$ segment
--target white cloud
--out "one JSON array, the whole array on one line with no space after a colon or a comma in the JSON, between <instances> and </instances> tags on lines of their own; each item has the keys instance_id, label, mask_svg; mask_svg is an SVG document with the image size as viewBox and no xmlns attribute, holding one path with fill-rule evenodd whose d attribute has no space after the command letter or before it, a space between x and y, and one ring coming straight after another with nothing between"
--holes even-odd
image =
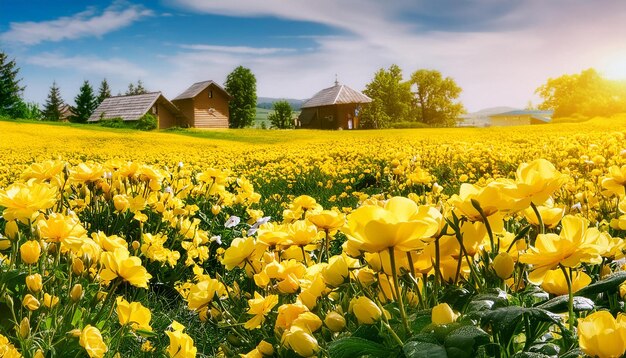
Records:
<instances>
[{"instance_id":1,"label":"white cloud","mask_svg":"<svg viewBox=\"0 0 626 358\"><path fill-rule=\"evenodd\" d=\"M85 37L100 36L127 26L140 19L147 16L151 16L153 12L139 5L123 6L124 3L115 3L98 15L94 9L89 9L71 16L63 17L53 20L38 22L14 22L9 24L9 31L0 34L0 40L12 43L20 43L26 45L35 45L47 41L56 42L69 39L71 40Z\"/></svg>"},{"instance_id":2,"label":"white cloud","mask_svg":"<svg viewBox=\"0 0 626 358\"><path fill-rule=\"evenodd\" d=\"M230 53L245 55L267 55L280 53L293 52L295 51L295 49L283 48L264 48L260 47L238 46L223 46L200 44L184 44L179 46L182 48L197 51Z\"/></svg>"},{"instance_id":3,"label":"white cloud","mask_svg":"<svg viewBox=\"0 0 626 358\"><path fill-rule=\"evenodd\" d=\"M95 57L76 56L66 57L53 53L44 53L26 58L27 63L47 68L56 68L78 72L89 75L96 75L104 77L117 77L129 80L134 80L148 76L148 72L143 68L136 65L126 60L118 58L108 58L104 59Z\"/></svg>"}]
</instances>

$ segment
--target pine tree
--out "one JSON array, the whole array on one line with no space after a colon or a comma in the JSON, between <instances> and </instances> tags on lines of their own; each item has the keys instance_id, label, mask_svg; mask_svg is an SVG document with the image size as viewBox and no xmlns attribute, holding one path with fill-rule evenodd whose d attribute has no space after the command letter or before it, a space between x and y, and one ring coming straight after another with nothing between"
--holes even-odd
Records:
<instances>
[{"instance_id":1,"label":"pine tree","mask_svg":"<svg viewBox=\"0 0 626 358\"><path fill-rule=\"evenodd\" d=\"M104 99L111 97L111 90L106 79L107 78L104 78L101 83L98 92L97 103L98 105L104 101Z\"/></svg>"},{"instance_id":2,"label":"pine tree","mask_svg":"<svg viewBox=\"0 0 626 358\"><path fill-rule=\"evenodd\" d=\"M20 69L16 66L15 60L8 61L8 57L4 52L0 52L0 114L3 113L14 117L19 115L20 110L19 109L23 107L23 102L21 96L24 87L21 87L19 83L21 79L17 78Z\"/></svg>"},{"instance_id":3,"label":"pine tree","mask_svg":"<svg viewBox=\"0 0 626 358\"><path fill-rule=\"evenodd\" d=\"M148 91L144 86L142 81L138 80L137 84L129 83L128 88L125 94L126 95L138 95L148 93Z\"/></svg>"},{"instance_id":4,"label":"pine tree","mask_svg":"<svg viewBox=\"0 0 626 358\"><path fill-rule=\"evenodd\" d=\"M56 81L54 81L47 98L46 101L43 113L44 117L44 120L57 121L61 120L61 113L60 109L63 104L59 88L56 83Z\"/></svg>"},{"instance_id":5,"label":"pine tree","mask_svg":"<svg viewBox=\"0 0 626 358\"><path fill-rule=\"evenodd\" d=\"M98 105L97 100L94 95L93 89L87 80L85 80L79 91L78 95L75 98L75 107L73 111L75 113L70 117L70 121L78 123L86 123L89 118Z\"/></svg>"}]
</instances>

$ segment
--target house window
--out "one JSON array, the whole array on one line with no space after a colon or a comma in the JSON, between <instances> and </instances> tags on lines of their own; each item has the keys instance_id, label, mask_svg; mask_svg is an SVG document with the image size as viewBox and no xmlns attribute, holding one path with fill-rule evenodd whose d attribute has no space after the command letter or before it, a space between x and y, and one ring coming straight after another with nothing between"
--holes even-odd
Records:
<instances>
[{"instance_id":1,"label":"house window","mask_svg":"<svg viewBox=\"0 0 626 358\"><path fill-rule=\"evenodd\" d=\"M213 94L212 90L209 90L208 93L208 98L213 98Z\"/></svg>"}]
</instances>

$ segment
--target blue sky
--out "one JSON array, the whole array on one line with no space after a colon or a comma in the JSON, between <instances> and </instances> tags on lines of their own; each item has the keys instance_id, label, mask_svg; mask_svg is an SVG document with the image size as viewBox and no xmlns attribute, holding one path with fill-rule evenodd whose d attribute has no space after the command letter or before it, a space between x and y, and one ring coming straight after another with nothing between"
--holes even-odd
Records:
<instances>
[{"instance_id":1,"label":"blue sky","mask_svg":"<svg viewBox=\"0 0 626 358\"><path fill-rule=\"evenodd\" d=\"M23 96L30 101L43 102L53 81L57 82L66 101L71 104L82 82L88 79L95 87L106 77L115 93L124 92L128 84L141 79L149 90L159 90L171 99L195 82L210 79L223 83L228 73L240 64L249 68L256 74L258 95L272 97L307 98L333 83L336 73L341 82L361 91L376 71L396 63L403 69L405 78L418 68L436 69L453 78L463 89L461 100L469 111L496 106L525 107L529 100L538 103L533 91L549 78L594 67L610 78L626 78L626 3L621 0L397 0L385 2L378 0L157 0L149 1L111 0L88 1L66 0L0 0L0 49L16 60L26 89Z\"/></svg>"}]
</instances>

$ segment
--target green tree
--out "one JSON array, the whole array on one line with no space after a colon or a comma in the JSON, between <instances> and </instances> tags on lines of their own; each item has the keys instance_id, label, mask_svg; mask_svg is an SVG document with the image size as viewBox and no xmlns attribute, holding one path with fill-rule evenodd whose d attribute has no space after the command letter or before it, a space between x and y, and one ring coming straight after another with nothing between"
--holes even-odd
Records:
<instances>
[{"instance_id":1,"label":"green tree","mask_svg":"<svg viewBox=\"0 0 626 358\"><path fill-rule=\"evenodd\" d=\"M108 83L106 79L107 78L104 78L101 83L99 88L98 91L97 103L98 105L104 101L104 99L111 97L111 91Z\"/></svg>"},{"instance_id":2,"label":"green tree","mask_svg":"<svg viewBox=\"0 0 626 358\"><path fill-rule=\"evenodd\" d=\"M97 99L94 94L93 90L91 86L86 79L81 87L78 94L75 98L75 106L73 109L74 114L70 117L70 121L78 123L86 123L87 121L98 105Z\"/></svg>"},{"instance_id":3,"label":"green tree","mask_svg":"<svg viewBox=\"0 0 626 358\"><path fill-rule=\"evenodd\" d=\"M626 86L622 83L605 79L595 69L590 68L579 73L571 75L567 74L556 78L549 78L545 84L541 86L535 91L544 101L539 105L540 109L554 111L553 117L581 116L585 117L606 116L626 111Z\"/></svg>"},{"instance_id":4,"label":"green tree","mask_svg":"<svg viewBox=\"0 0 626 358\"><path fill-rule=\"evenodd\" d=\"M54 81L47 98L44 108L43 115L45 120L55 121L59 121L61 118L61 113L60 109L64 102L62 100L59 88L56 83L56 81Z\"/></svg>"},{"instance_id":5,"label":"green tree","mask_svg":"<svg viewBox=\"0 0 626 358\"><path fill-rule=\"evenodd\" d=\"M417 120L429 125L434 126L448 127L455 126L458 118L465 110L461 103L455 101L459 96L462 90L451 77L443 77L439 71L433 70L420 69L413 73L409 82L411 90L415 89L414 94L414 107Z\"/></svg>"},{"instance_id":6,"label":"green tree","mask_svg":"<svg viewBox=\"0 0 626 358\"><path fill-rule=\"evenodd\" d=\"M229 124L230 128L242 128L251 126L256 114L256 104L257 100L256 87L256 79L251 70L240 65L232 71L227 77L225 84L225 90L233 97L229 103L229 111L230 115Z\"/></svg>"},{"instance_id":7,"label":"green tree","mask_svg":"<svg viewBox=\"0 0 626 358\"><path fill-rule=\"evenodd\" d=\"M292 117L293 115L293 111L291 106L289 102L285 100L273 102L273 108L274 112L268 115L268 119L271 123L273 127L281 129L290 129L295 127L294 122Z\"/></svg>"},{"instance_id":8,"label":"green tree","mask_svg":"<svg viewBox=\"0 0 626 358\"><path fill-rule=\"evenodd\" d=\"M149 92L144 86L142 81L138 80L136 85L131 82L129 85L125 95L137 95L144 94Z\"/></svg>"},{"instance_id":9,"label":"green tree","mask_svg":"<svg viewBox=\"0 0 626 358\"><path fill-rule=\"evenodd\" d=\"M21 97L24 87L19 86L21 79L18 78L19 69L16 64L15 60L8 60L8 56L3 52L0 51L0 115L5 114L14 117L19 117L21 113L21 109L25 107Z\"/></svg>"},{"instance_id":10,"label":"green tree","mask_svg":"<svg viewBox=\"0 0 626 358\"><path fill-rule=\"evenodd\" d=\"M388 70L382 68L376 72L372 81L367 85L363 93L373 100L366 106L360 115L360 122L362 127L367 128L382 128L389 127L391 123L406 121L409 119L410 108L412 97L408 83L403 82L402 71L396 64L390 66Z\"/></svg>"}]
</instances>

